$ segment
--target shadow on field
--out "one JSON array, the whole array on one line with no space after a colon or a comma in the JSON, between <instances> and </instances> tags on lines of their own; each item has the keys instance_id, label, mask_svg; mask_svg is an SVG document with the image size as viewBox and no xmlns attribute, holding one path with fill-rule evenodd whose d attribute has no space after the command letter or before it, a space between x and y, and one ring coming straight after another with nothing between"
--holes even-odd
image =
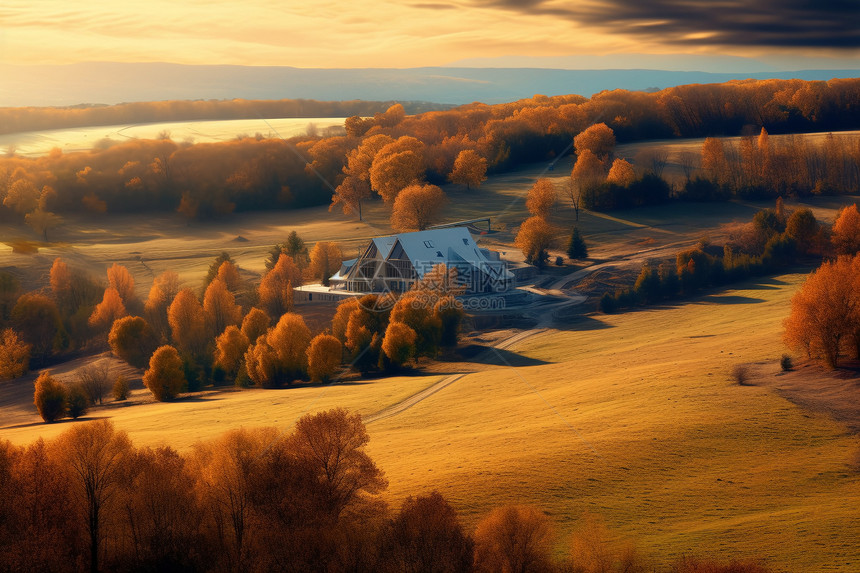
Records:
<instances>
[{"instance_id":1,"label":"shadow on field","mask_svg":"<svg viewBox=\"0 0 860 573\"><path fill-rule=\"evenodd\" d=\"M104 419L109 419L109 416L82 416L76 419L68 418L62 418L50 423L42 421L20 424L1 427L2 429L7 430L32 427L52 425L62 425Z\"/></svg>"},{"instance_id":2,"label":"shadow on field","mask_svg":"<svg viewBox=\"0 0 860 573\"><path fill-rule=\"evenodd\" d=\"M714 294L700 297L696 302L698 304L716 304L725 305L748 304L753 304L765 302L765 299L749 297L738 295L720 295Z\"/></svg>"},{"instance_id":3,"label":"shadow on field","mask_svg":"<svg viewBox=\"0 0 860 573\"><path fill-rule=\"evenodd\" d=\"M508 365L517 367L522 366L531 366L548 364L548 362L541 360L521 355L513 351L475 344L471 344L459 350L460 355L464 361L482 364L507 366Z\"/></svg>"}]
</instances>

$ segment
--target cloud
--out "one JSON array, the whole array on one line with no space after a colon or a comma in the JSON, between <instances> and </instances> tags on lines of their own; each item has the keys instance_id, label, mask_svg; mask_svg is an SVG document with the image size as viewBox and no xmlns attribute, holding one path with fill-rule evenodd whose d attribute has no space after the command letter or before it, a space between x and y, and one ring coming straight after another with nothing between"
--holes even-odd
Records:
<instances>
[{"instance_id":1,"label":"cloud","mask_svg":"<svg viewBox=\"0 0 860 573\"><path fill-rule=\"evenodd\" d=\"M513 11L528 15L561 17L582 25L599 27L611 33L645 37L667 44L695 46L739 46L750 47L860 49L860 13L854 0L720 0L716 1L694 0L607 0L573 3L548 0L473 0L476 6Z\"/></svg>"},{"instance_id":2,"label":"cloud","mask_svg":"<svg viewBox=\"0 0 860 573\"><path fill-rule=\"evenodd\" d=\"M457 9L458 7L452 4L438 3L413 3L408 5L416 9L436 10L448 10Z\"/></svg>"}]
</instances>

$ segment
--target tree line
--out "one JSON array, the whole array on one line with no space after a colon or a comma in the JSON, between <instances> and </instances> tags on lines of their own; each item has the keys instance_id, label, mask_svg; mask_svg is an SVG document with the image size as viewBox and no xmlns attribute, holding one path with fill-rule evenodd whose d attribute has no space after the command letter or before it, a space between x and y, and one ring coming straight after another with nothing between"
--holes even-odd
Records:
<instances>
[{"instance_id":1,"label":"tree line","mask_svg":"<svg viewBox=\"0 0 860 573\"><path fill-rule=\"evenodd\" d=\"M606 571L696 573L766 573L769 569L752 561L721 563L708 559L684 558L662 570L630 545L616 542L597 518L585 517L570 538L564 555L558 554L555 526L549 515L532 506L512 505L490 510L469 533L451 504L437 491L408 497L398 509L390 508L382 498L389 481L365 450L369 437L360 415L338 409L302 416L289 433L273 428L237 429L197 444L184 456L169 446L138 447L108 419L76 425L52 441L42 439L23 447L0 439L0 571L335 571L497 572L501 571L601 573Z\"/></svg>"},{"instance_id":2,"label":"tree line","mask_svg":"<svg viewBox=\"0 0 860 573\"><path fill-rule=\"evenodd\" d=\"M839 231L830 232L816 220L810 208L800 208L787 213L780 198L773 209L765 209L756 213L750 223L734 227L725 245L712 245L705 239L692 248L677 252L674 263L662 263L655 268L651 262L646 262L632 286L603 294L599 302L600 310L609 314L622 309L690 296L705 288L724 285L751 277L773 272L809 256L820 257L832 252L832 244L841 240ZM860 232L859 224L852 232Z\"/></svg>"},{"instance_id":3,"label":"tree line","mask_svg":"<svg viewBox=\"0 0 860 573\"><path fill-rule=\"evenodd\" d=\"M167 139L129 142L87 152L64 154L58 149L41 158L6 157L0 160L0 193L7 217L28 217L33 226L47 238L47 230L58 223L57 215L68 212L176 211L190 218L219 217L237 211L279 208L287 209L328 203L361 217L361 203L378 196L395 209L398 193L417 184L423 190L410 192L394 221L398 228L420 228L428 224L443 197L433 187L447 181L465 185L468 191L479 185L487 173L503 172L525 163L554 159L568 152L572 141L595 123L603 124L620 142L657 138L734 135L750 125L775 133L856 128L858 79L811 82L796 80L750 81L723 84L685 86L649 93L616 90L597 94L590 99L577 96L541 96L500 105L473 104L449 110L408 115L400 103L370 117L352 116L345 121L346 135L330 137L308 136L287 140L247 137L229 142L202 144L178 144ZM600 157L582 157L576 152L582 182L600 170L604 181L622 188L631 186L627 167ZM658 175L637 183L642 189L620 193L632 204L661 199L667 192ZM592 200L590 208L615 208L627 205L623 200L604 205ZM704 190L691 186L690 197Z\"/></svg>"},{"instance_id":4,"label":"tree line","mask_svg":"<svg viewBox=\"0 0 860 573\"><path fill-rule=\"evenodd\" d=\"M147 123L162 123L182 121L227 120L266 118L331 118L355 116L370 117L385 110L396 103L355 100L349 101L322 101L302 99L262 100L233 99L229 100L175 100L121 103L114 105L93 105L87 104L59 107L30 107L0 108L0 133L15 133L90 126ZM422 102L401 102L409 113L418 113L434 109L444 109L451 106Z\"/></svg>"}]
</instances>

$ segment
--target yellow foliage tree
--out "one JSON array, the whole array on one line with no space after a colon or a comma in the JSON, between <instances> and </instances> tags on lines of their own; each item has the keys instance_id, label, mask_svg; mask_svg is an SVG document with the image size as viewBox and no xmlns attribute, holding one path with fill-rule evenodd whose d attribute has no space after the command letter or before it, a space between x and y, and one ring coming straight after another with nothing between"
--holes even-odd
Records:
<instances>
[{"instance_id":1,"label":"yellow foliage tree","mask_svg":"<svg viewBox=\"0 0 860 573\"><path fill-rule=\"evenodd\" d=\"M227 287L225 281L216 277L209 285L205 291L203 305L206 322L211 338L222 332L229 326L239 324L242 318L241 307L235 303L235 298L233 294Z\"/></svg>"},{"instance_id":2,"label":"yellow foliage tree","mask_svg":"<svg viewBox=\"0 0 860 573\"><path fill-rule=\"evenodd\" d=\"M382 344L382 350L391 362L396 365L403 365L414 357L416 352L416 345L417 333L411 328L402 322L391 321L386 329Z\"/></svg>"},{"instance_id":3,"label":"yellow foliage tree","mask_svg":"<svg viewBox=\"0 0 860 573\"><path fill-rule=\"evenodd\" d=\"M165 341L170 337L170 329L167 314L169 307L180 290L178 274L172 271L165 271L154 279L147 298L144 308L146 316L155 333Z\"/></svg>"},{"instance_id":4,"label":"yellow foliage tree","mask_svg":"<svg viewBox=\"0 0 860 573\"><path fill-rule=\"evenodd\" d=\"M242 322L241 329L242 333L246 336L250 343L255 342L259 336L264 335L270 326L270 318L264 311L258 308L254 307L247 313Z\"/></svg>"},{"instance_id":5,"label":"yellow foliage tree","mask_svg":"<svg viewBox=\"0 0 860 573\"><path fill-rule=\"evenodd\" d=\"M218 336L215 341L214 365L224 370L228 377L235 378L237 373L242 359L250 344L248 337L235 325L231 325L226 328L223 333Z\"/></svg>"},{"instance_id":6,"label":"yellow foliage tree","mask_svg":"<svg viewBox=\"0 0 860 573\"><path fill-rule=\"evenodd\" d=\"M291 257L281 252L274 267L262 278L258 291L261 304L271 318L276 318L291 310L293 305L292 288L302 284L302 273Z\"/></svg>"},{"instance_id":7,"label":"yellow foliage tree","mask_svg":"<svg viewBox=\"0 0 860 573\"><path fill-rule=\"evenodd\" d=\"M856 203L842 209L834 222L833 229L832 242L837 253L845 255L853 255L860 252L860 215Z\"/></svg>"},{"instance_id":8,"label":"yellow foliage tree","mask_svg":"<svg viewBox=\"0 0 860 573\"><path fill-rule=\"evenodd\" d=\"M475 567L478 572L519 571L549 571L553 569L552 556L554 533L550 519L543 513L532 507L526 506L505 506L493 511L478 523L474 534L475 546Z\"/></svg>"},{"instance_id":9,"label":"yellow foliage tree","mask_svg":"<svg viewBox=\"0 0 860 573\"><path fill-rule=\"evenodd\" d=\"M137 368L145 368L152 354L158 345L158 339L147 322L141 317L126 316L114 321L108 337L108 341L112 351L116 356Z\"/></svg>"}]
</instances>

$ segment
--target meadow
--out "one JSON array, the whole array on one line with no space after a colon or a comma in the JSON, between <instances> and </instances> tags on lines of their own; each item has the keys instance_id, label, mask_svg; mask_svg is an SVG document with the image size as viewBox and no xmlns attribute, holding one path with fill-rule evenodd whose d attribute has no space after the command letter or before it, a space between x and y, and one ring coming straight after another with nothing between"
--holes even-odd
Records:
<instances>
[{"instance_id":1,"label":"meadow","mask_svg":"<svg viewBox=\"0 0 860 573\"><path fill-rule=\"evenodd\" d=\"M47 154L54 148L59 148L65 153L84 151L113 142L117 143L132 139L155 139L163 133L168 134L174 141L183 142L205 143L227 141L242 136L253 136L260 132L264 137L287 138L306 134L310 130L323 130L342 127L345 118L261 118L253 119L172 122L99 126L5 134L0 134L0 150L14 150L17 155L35 157Z\"/></svg>"},{"instance_id":2,"label":"meadow","mask_svg":"<svg viewBox=\"0 0 860 573\"><path fill-rule=\"evenodd\" d=\"M508 503L529 503L546 511L558 525L558 552L586 513L601 517L616 538L632 540L643 553L665 563L685 554L762 558L778 571L856 571L860 566L859 475L856 466L860 442L841 422L798 406L777 391L783 319L788 315L791 296L810 269L798 269L780 276L752 281L675 304L611 316L591 313L592 306L578 307L541 332L507 349L522 356L512 368L507 352L476 366L456 382L397 415L371 422L369 452L391 482L386 498L395 506L408 496L436 489L450 499L470 529L491 508ZM21 276L25 289L44 285L54 256L102 277L112 261L126 265L136 278L138 295L145 298L152 277L170 268L189 286L198 286L214 256L226 249L249 279L260 276L268 249L294 229L309 243L336 239L350 257L372 236L390 233L387 208L379 202L370 202L363 222L322 208L236 215L225 221L190 224L176 216L69 217L35 253L21 253L12 247L29 234L25 227L8 225L1 231L10 240L0 248L0 266ZM130 405L94 408L86 418L109 417L139 445L168 444L182 451L234 427L275 426L286 433L302 414L342 406L367 416L399 402L457 371L459 364L441 364L407 376L277 390L207 392L173 403L154 403L138 385ZM715 241L726 235L726 223L746 222L767 203L732 201L712 204L679 203L604 214L581 212L578 223L566 203L552 215L561 241L575 222L586 236L594 263L613 260L634 267L650 257L666 257L706 236ZM539 175L560 181L570 172L561 160L551 172L544 163L492 178L475 192L446 185L450 199L443 220L454 221L492 214L494 232L480 241L517 259L512 245L515 228L525 216L523 195ZM18 413L14 425L1 422L0 437L19 443L56 436L77 421L43 425L31 405L33 395L23 391L20 403L1 406ZM820 220L831 222L840 206L857 198L822 198L786 203L789 208L809 205ZM732 366L753 363L758 374L749 387L731 381ZM817 368L807 368L808 376L823 375Z\"/></svg>"}]
</instances>

